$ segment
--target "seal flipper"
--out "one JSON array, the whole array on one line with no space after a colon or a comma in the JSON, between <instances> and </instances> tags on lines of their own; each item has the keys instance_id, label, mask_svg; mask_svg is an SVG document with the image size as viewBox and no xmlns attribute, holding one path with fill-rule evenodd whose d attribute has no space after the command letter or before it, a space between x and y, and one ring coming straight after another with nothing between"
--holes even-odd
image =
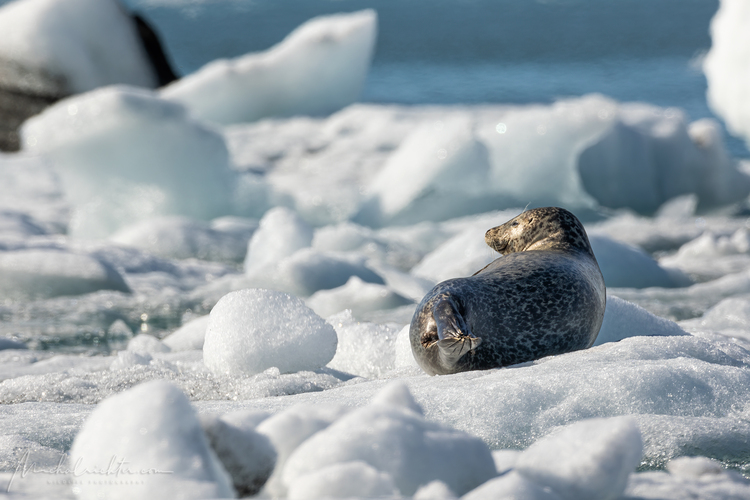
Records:
<instances>
[{"instance_id":1,"label":"seal flipper","mask_svg":"<svg viewBox=\"0 0 750 500\"><path fill-rule=\"evenodd\" d=\"M481 339L473 336L453 300L448 295L438 298L433 307L433 316L436 322L438 338L437 346L440 360L445 367L452 367L466 354L473 350L481 343Z\"/></svg>"}]
</instances>

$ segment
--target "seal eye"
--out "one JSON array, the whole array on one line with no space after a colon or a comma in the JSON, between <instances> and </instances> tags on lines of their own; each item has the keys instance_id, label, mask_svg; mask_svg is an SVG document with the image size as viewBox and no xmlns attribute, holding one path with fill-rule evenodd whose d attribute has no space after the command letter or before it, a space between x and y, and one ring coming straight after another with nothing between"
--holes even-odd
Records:
<instances>
[{"instance_id":1,"label":"seal eye","mask_svg":"<svg viewBox=\"0 0 750 500\"><path fill-rule=\"evenodd\" d=\"M519 222L517 221L513 221L511 225L513 227L518 226L519 224Z\"/></svg>"}]
</instances>

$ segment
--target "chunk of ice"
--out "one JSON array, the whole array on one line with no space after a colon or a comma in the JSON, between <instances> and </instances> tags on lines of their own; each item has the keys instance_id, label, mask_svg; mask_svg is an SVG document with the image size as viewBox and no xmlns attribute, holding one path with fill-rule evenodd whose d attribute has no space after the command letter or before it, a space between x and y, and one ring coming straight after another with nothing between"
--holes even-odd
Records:
<instances>
[{"instance_id":1,"label":"chunk of ice","mask_svg":"<svg viewBox=\"0 0 750 500\"><path fill-rule=\"evenodd\" d=\"M300 299L284 293L258 289L245 289L225 295L211 311L203 349L204 361L209 368L216 373L237 374L256 374L274 366L284 373L318 369L328 364L335 354L337 342L335 330L305 305Z\"/></svg>"},{"instance_id":2,"label":"chunk of ice","mask_svg":"<svg viewBox=\"0 0 750 500\"><path fill-rule=\"evenodd\" d=\"M629 476L640 463L643 452L642 438L636 423L632 418L619 417L607 419L595 419L580 421L538 440L520 455L513 469L538 484L549 487L564 500L605 500L619 498L623 493Z\"/></svg>"},{"instance_id":3,"label":"chunk of ice","mask_svg":"<svg viewBox=\"0 0 750 500\"><path fill-rule=\"evenodd\" d=\"M185 395L176 386L164 381L152 381L111 397L101 402L89 416L74 440L70 453L71 463L75 464L76 476L80 482L75 485L76 494L80 499L111 498L129 498L159 499L179 496L186 499L234 497L230 479L209 446L196 414ZM132 480L125 484L101 480L102 472L114 467L120 471L122 477Z\"/></svg>"},{"instance_id":4,"label":"chunk of ice","mask_svg":"<svg viewBox=\"0 0 750 500\"><path fill-rule=\"evenodd\" d=\"M195 117L224 124L254 121L264 117L329 114L355 101L358 97L366 77L375 43L377 17L374 10L364 10L359 12L318 17L307 21L278 44L265 52L253 53L231 60L215 60L200 70L164 88L161 93L165 98L186 104Z\"/></svg>"}]
</instances>

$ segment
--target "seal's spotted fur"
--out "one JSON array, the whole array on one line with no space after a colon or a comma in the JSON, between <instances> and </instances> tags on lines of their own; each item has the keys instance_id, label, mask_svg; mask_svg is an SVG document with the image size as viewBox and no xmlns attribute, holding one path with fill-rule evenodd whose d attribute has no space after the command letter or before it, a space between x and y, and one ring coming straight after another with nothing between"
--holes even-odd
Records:
<instances>
[{"instance_id":1,"label":"seal's spotted fur","mask_svg":"<svg viewBox=\"0 0 750 500\"><path fill-rule=\"evenodd\" d=\"M451 279L438 284L421 302L412 320L410 334L412 350L420 366L429 374L446 374L469 370L495 368L589 347L595 340L602 322L605 306L605 288L603 279L582 224L573 214L563 208L547 207L527 211L502 225L486 231L485 239L488 245L503 255L471 277Z\"/></svg>"}]
</instances>

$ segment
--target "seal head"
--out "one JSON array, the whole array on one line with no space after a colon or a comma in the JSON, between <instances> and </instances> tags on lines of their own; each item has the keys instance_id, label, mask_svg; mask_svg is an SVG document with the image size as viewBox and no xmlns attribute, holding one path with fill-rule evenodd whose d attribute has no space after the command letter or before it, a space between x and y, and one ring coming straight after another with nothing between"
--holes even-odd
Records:
<instances>
[{"instance_id":1,"label":"seal head","mask_svg":"<svg viewBox=\"0 0 750 500\"><path fill-rule=\"evenodd\" d=\"M416 360L428 374L444 374L476 369L496 368L589 347L595 340L602 323L606 298L604 282L583 226L573 214L563 208L547 207L526 211L502 225L486 231L485 240L489 246L503 255L470 277L452 279L439 283L424 298L416 310L410 328L410 340Z\"/></svg>"}]
</instances>

